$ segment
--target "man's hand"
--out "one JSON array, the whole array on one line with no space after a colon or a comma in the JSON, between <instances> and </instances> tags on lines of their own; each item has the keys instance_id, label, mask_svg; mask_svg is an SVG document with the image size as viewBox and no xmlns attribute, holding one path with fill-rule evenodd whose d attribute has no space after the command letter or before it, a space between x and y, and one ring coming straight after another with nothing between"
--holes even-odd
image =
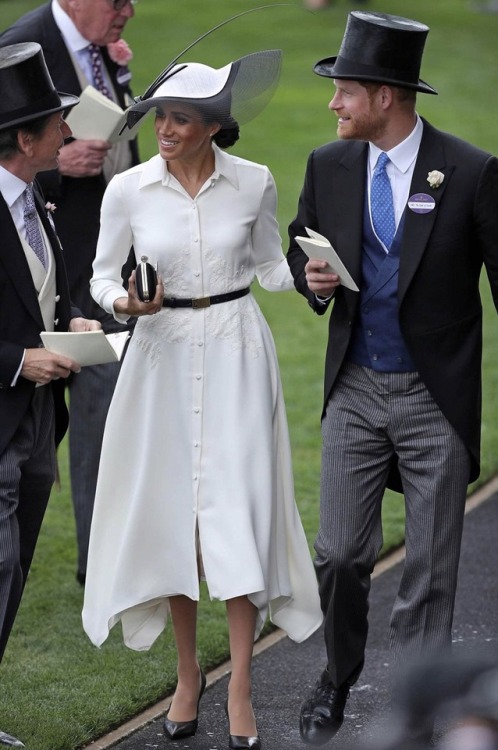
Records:
<instances>
[{"instance_id":1,"label":"man's hand","mask_svg":"<svg viewBox=\"0 0 498 750\"><path fill-rule=\"evenodd\" d=\"M336 289L340 284L340 277L334 273L326 273L323 269L327 268L327 262L319 259L309 259L305 267L306 279L309 289L317 295L321 297L329 297L333 295Z\"/></svg>"},{"instance_id":2,"label":"man's hand","mask_svg":"<svg viewBox=\"0 0 498 750\"><path fill-rule=\"evenodd\" d=\"M148 303L141 301L137 295L135 279L136 274L135 269L130 276L128 284L128 297L121 297L115 300L114 305L114 309L117 314L126 315L135 317L155 314L161 310L164 296L164 288L162 279L158 275L158 282L156 286L156 293L154 299Z\"/></svg>"},{"instance_id":3,"label":"man's hand","mask_svg":"<svg viewBox=\"0 0 498 750\"><path fill-rule=\"evenodd\" d=\"M93 331L100 330L102 327L100 322L96 320L83 318L84 317L76 317L71 319L69 326L69 332L78 332Z\"/></svg>"},{"instance_id":4,"label":"man's hand","mask_svg":"<svg viewBox=\"0 0 498 750\"><path fill-rule=\"evenodd\" d=\"M58 168L61 175L77 178L82 177L95 176L101 173L106 155L112 145L110 142L101 140L83 140L77 139L63 146L60 150L58 160Z\"/></svg>"},{"instance_id":5,"label":"man's hand","mask_svg":"<svg viewBox=\"0 0 498 750\"><path fill-rule=\"evenodd\" d=\"M41 384L46 384L53 380L61 378L67 378L71 372L79 373L81 368L79 364L67 357L50 352L42 347L31 349L26 349L24 360L20 375L26 379Z\"/></svg>"}]
</instances>

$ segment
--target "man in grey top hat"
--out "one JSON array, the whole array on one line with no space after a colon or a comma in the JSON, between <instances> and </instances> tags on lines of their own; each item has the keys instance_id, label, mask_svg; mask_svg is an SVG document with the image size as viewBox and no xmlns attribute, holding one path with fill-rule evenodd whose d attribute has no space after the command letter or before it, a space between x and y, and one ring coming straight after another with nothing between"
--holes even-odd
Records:
<instances>
[{"instance_id":1,"label":"man in grey top hat","mask_svg":"<svg viewBox=\"0 0 498 750\"><path fill-rule=\"evenodd\" d=\"M386 485L404 493L406 513L406 562L390 621L390 642L395 659L450 647L453 612L467 485L478 477L480 448L482 312L479 291L480 268L485 265L495 301L498 305L498 159L432 126L416 113L416 92L435 94L434 88L418 78L428 27L415 21L381 13L352 11L338 55L316 63L314 72L334 80L335 92L329 106L338 118L338 141L320 147L310 155L296 218L291 224L288 258L297 289L319 316L331 309L325 368L320 526L315 544L315 563L325 621L324 631L328 662L311 697L302 705L300 729L303 741L317 745L327 742L341 726L349 690L361 673L365 651L370 577L382 545L381 504ZM296 237L307 235L306 227L327 237L359 289L347 287L325 261L305 255Z\"/></svg>"},{"instance_id":2,"label":"man in grey top hat","mask_svg":"<svg viewBox=\"0 0 498 750\"><path fill-rule=\"evenodd\" d=\"M76 361L43 349L40 337L40 331L84 331L101 329L100 322L83 318L79 310L71 305L61 246L55 231L49 210L34 181L37 172L56 168L60 149L71 132L63 118L63 112L78 103L78 97L57 92L47 70L40 44L24 43L0 48L0 223L2 238L0 249L0 640L1 661L16 616L55 475L55 451L67 428L68 417L64 397L64 381L72 373L81 370ZM22 742L0 730L0 746L23 747Z\"/></svg>"}]
</instances>

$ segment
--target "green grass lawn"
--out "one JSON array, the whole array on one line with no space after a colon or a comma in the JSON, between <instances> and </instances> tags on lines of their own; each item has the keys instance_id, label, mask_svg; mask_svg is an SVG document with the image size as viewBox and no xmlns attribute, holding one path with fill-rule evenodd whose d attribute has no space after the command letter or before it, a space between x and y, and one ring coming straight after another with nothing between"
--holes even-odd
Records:
<instances>
[{"instance_id":1,"label":"green grass lawn","mask_svg":"<svg viewBox=\"0 0 498 750\"><path fill-rule=\"evenodd\" d=\"M82 591L75 581L76 553L67 464L67 448L64 442L59 454L62 488L53 493L20 612L1 669L0 727L21 736L30 750L75 750L168 693L175 685L175 655L170 629L148 653L135 653L123 648L118 627L101 649L92 647L81 628ZM285 52L281 84L265 113L244 128L234 152L269 165L279 188L279 218L285 248L287 225L293 216L309 150L335 137L334 117L326 109L333 92L331 82L313 75L312 66L317 59L337 53L351 3L337 0L328 11L313 14L303 10L300 3L248 14L205 40L186 57L218 66L252 50L279 47ZM441 92L439 97L419 95L418 111L435 124L493 152L497 151L498 69L496 47L498 16L474 13L468 0L420 0L414 4L403 0L379 0L371 5L372 9L413 16L431 26L421 77ZM255 290L273 331L279 355L292 439L297 499L310 545L317 528L322 380L327 321L314 316L303 299L293 292L271 295ZM136 54L132 63L134 92L140 94L163 67L198 35L229 16L261 4L247 0L183 0L177 3L160 0L140 0L125 36ZM482 290L486 314L484 370L483 468L480 484L496 473L498 464L497 325L485 278ZM206 670L227 657L227 635L223 604L209 601L204 590L199 619L200 660ZM401 496L387 492L384 507L385 551L401 543L403 536L403 510ZM36 0L0 0L0 27L4 27L26 11L39 5ZM143 159L156 152L150 120L139 137Z\"/></svg>"}]
</instances>

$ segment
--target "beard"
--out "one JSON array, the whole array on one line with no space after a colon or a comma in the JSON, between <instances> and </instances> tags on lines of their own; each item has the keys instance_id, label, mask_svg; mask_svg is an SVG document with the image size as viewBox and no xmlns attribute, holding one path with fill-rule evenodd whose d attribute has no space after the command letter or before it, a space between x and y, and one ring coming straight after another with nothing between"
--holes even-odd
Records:
<instances>
[{"instance_id":1,"label":"beard","mask_svg":"<svg viewBox=\"0 0 498 750\"><path fill-rule=\"evenodd\" d=\"M368 113L355 115L342 115L349 118L344 121L339 120L337 128L337 134L340 139L349 140L358 140L374 142L380 139L384 132L385 126L383 120L370 111Z\"/></svg>"}]
</instances>

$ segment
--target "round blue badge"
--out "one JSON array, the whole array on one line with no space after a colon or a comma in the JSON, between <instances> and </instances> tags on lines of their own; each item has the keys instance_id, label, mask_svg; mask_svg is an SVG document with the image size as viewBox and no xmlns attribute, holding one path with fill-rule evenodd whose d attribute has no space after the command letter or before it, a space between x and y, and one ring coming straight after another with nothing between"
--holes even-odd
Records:
<instances>
[{"instance_id":1,"label":"round blue badge","mask_svg":"<svg viewBox=\"0 0 498 750\"><path fill-rule=\"evenodd\" d=\"M413 212L422 214L427 213L431 211L435 208L435 200L430 195L423 193L419 193L411 196L408 200L408 206Z\"/></svg>"}]
</instances>

